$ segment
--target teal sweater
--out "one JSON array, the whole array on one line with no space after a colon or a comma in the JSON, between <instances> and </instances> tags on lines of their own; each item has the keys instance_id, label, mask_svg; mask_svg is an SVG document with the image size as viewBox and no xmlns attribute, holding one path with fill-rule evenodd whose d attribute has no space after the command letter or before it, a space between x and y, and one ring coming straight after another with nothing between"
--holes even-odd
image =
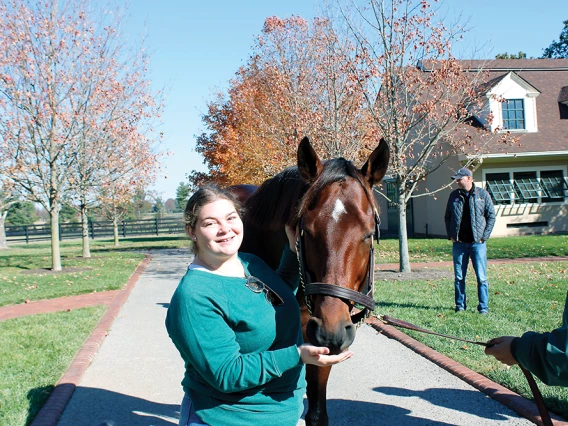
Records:
<instances>
[{"instance_id":1,"label":"teal sweater","mask_svg":"<svg viewBox=\"0 0 568 426\"><path fill-rule=\"evenodd\" d=\"M554 386L568 386L568 293L564 310L562 326L548 333L527 332L520 337L513 339L511 346L511 351L514 357L521 365L534 374L546 384Z\"/></svg>"},{"instance_id":2,"label":"teal sweater","mask_svg":"<svg viewBox=\"0 0 568 426\"><path fill-rule=\"evenodd\" d=\"M222 276L199 270L188 270L175 291L167 313L166 326L169 335L185 362L185 374L182 384L185 392L191 399L198 415L206 423L212 425L296 425L303 410L303 396L305 392L305 372L296 347L303 343L301 331L299 307L294 295L298 285L298 265L295 254L285 248L280 266L276 273L255 255L240 253L239 257L247 274L259 278L282 297L284 305L274 306L268 303L263 292L255 293L245 286L246 278Z\"/></svg>"}]
</instances>

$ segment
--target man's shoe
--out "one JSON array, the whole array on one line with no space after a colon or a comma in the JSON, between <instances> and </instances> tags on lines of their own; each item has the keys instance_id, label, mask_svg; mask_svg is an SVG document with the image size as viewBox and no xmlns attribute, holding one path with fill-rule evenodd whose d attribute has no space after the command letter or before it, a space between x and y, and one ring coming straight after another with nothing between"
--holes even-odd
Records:
<instances>
[{"instance_id":1,"label":"man's shoe","mask_svg":"<svg viewBox=\"0 0 568 426\"><path fill-rule=\"evenodd\" d=\"M479 311L479 314L484 315L488 314L488 311Z\"/></svg>"},{"instance_id":2,"label":"man's shoe","mask_svg":"<svg viewBox=\"0 0 568 426\"><path fill-rule=\"evenodd\" d=\"M456 307L455 310L456 313L463 312L465 311L465 309L461 307Z\"/></svg>"}]
</instances>

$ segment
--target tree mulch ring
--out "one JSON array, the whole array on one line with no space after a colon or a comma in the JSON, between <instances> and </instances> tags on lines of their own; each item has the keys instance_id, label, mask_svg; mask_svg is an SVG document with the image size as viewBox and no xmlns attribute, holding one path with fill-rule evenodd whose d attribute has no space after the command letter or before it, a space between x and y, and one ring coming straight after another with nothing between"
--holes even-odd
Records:
<instances>
[{"instance_id":1,"label":"tree mulch ring","mask_svg":"<svg viewBox=\"0 0 568 426\"><path fill-rule=\"evenodd\" d=\"M67 267L62 269L62 271L54 271L47 268L43 268L27 270L20 271L20 273L25 274L30 274L51 275L62 274L82 272L89 271L93 269L89 267Z\"/></svg>"},{"instance_id":2,"label":"tree mulch ring","mask_svg":"<svg viewBox=\"0 0 568 426\"><path fill-rule=\"evenodd\" d=\"M450 279L454 279L454 273L450 270L424 268L417 268L408 273L404 273L393 270L375 270L375 280L391 280L400 281L423 280L429 281L430 280L437 280L446 278Z\"/></svg>"}]
</instances>

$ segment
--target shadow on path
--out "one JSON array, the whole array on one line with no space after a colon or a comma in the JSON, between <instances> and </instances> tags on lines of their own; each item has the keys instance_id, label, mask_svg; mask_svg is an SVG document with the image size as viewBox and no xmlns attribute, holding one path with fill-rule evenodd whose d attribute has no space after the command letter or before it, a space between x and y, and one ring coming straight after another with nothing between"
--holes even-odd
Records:
<instances>
[{"instance_id":1,"label":"shadow on path","mask_svg":"<svg viewBox=\"0 0 568 426\"><path fill-rule=\"evenodd\" d=\"M488 412L479 409L478 404L468 404L467 401L474 401L478 398L489 398L477 391L442 388L434 388L423 390L414 390L392 387L377 387L372 390L391 396L414 398L420 398L429 402L430 404L470 414L492 420L507 420L508 416L504 414L510 412L506 407L500 404L495 404L496 407L503 410L503 413L498 412Z\"/></svg>"},{"instance_id":2,"label":"shadow on path","mask_svg":"<svg viewBox=\"0 0 568 426\"><path fill-rule=\"evenodd\" d=\"M421 425L438 426L449 426L455 424L437 421L430 419L413 416L410 410L392 405L377 403L339 399L329 399L327 402L327 408L330 426L342 426L350 424L360 426L394 425L415 426ZM304 420L307 409L307 399L304 400L305 409L302 418Z\"/></svg>"},{"instance_id":3,"label":"shadow on path","mask_svg":"<svg viewBox=\"0 0 568 426\"><path fill-rule=\"evenodd\" d=\"M111 425L148 426L164 426L177 425L179 417L179 404L164 404L150 401L136 397L97 388L77 387L72 397L73 403L69 405L61 417L58 425L89 426ZM45 392L46 388L35 388L28 393L28 398L32 398L36 395ZM28 420L36 414L30 405Z\"/></svg>"}]
</instances>

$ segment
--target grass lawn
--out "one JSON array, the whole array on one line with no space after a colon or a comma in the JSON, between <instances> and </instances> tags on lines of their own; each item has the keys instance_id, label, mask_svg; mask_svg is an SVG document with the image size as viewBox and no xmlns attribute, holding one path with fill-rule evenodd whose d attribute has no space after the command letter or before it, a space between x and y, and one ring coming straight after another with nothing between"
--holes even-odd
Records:
<instances>
[{"instance_id":1,"label":"grass lawn","mask_svg":"<svg viewBox=\"0 0 568 426\"><path fill-rule=\"evenodd\" d=\"M375 293L378 306L374 313L389 315L435 331L469 339L486 341L491 338L503 335L517 336L529 330L545 332L558 327L561 323L567 288L568 262L548 262L489 266L488 271L490 286L490 314L483 316L476 313L477 298L475 276L470 266L467 289L469 304L466 312L457 314L453 311L454 305L453 278L428 281L396 281L377 279ZM401 330L417 340L474 370L530 399L531 393L525 378L518 367L508 368L491 357L485 355L482 347L405 330ZM539 387L549 408L568 419L568 388L546 386L539 381Z\"/></svg>"},{"instance_id":2,"label":"grass lawn","mask_svg":"<svg viewBox=\"0 0 568 426\"><path fill-rule=\"evenodd\" d=\"M117 248L113 246L112 240L96 240L92 242L91 251L92 258L82 259L81 254L81 244L79 240L61 242L63 272L53 273L49 270L51 266L50 243L21 244L14 245L8 250L0 251L0 306L22 303L28 300L37 300L117 289L121 288L126 282L144 256L141 250L181 247L187 246L186 238L179 237L135 238L121 240L121 245Z\"/></svg>"},{"instance_id":3,"label":"grass lawn","mask_svg":"<svg viewBox=\"0 0 568 426\"><path fill-rule=\"evenodd\" d=\"M568 235L538 235L533 236L491 238L487 243L487 255L489 259L552 256L568 256ZM451 242L445 239L426 239L414 238L409 240L409 254L411 262L426 262L451 261ZM376 263L399 263L398 239L386 238L381 240L375 251Z\"/></svg>"},{"instance_id":4,"label":"grass lawn","mask_svg":"<svg viewBox=\"0 0 568 426\"><path fill-rule=\"evenodd\" d=\"M28 425L45 402L57 382L68 367L73 358L100 319L106 308L101 306L64 312L36 315L8 320L0 322L0 425Z\"/></svg>"}]
</instances>

